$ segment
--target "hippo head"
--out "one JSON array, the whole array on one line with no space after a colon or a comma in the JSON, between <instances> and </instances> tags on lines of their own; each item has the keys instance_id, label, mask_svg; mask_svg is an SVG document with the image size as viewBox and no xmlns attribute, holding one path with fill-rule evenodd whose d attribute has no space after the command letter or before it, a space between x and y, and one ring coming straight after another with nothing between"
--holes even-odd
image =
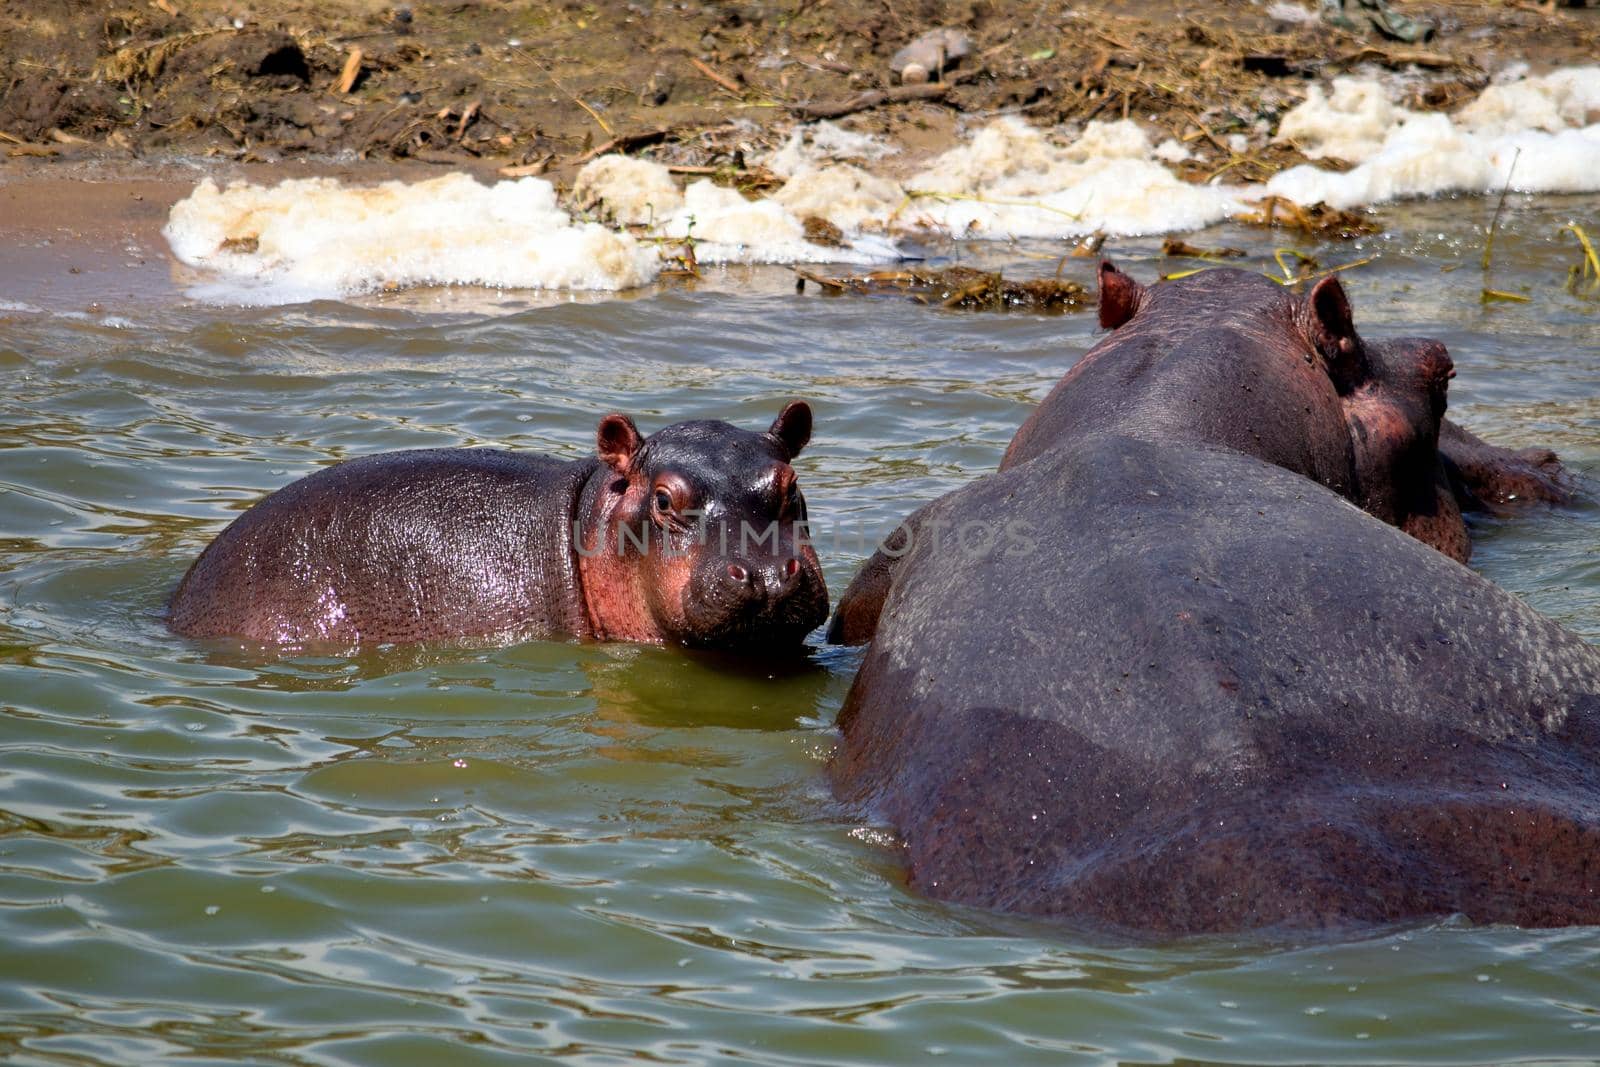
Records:
<instances>
[{"instance_id":1,"label":"hippo head","mask_svg":"<svg viewBox=\"0 0 1600 1067\"><path fill-rule=\"evenodd\" d=\"M1348 298L1336 277L1320 280L1298 306L1298 319L1340 399L1353 450L1356 503L1372 515L1397 526L1454 559L1465 561L1470 553L1470 539L1442 466L1438 446L1447 400L1448 383L1456 374L1444 344L1428 338L1404 338L1365 342L1356 331Z\"/></svg>"},{"instance_id":2,"label":"hippo head","mask_svg":"<svg viewBox=\"0 0 1600 1067\"><path fill-rule=\"evenodd\" d=\"M1373 369L1370 350L1355 329L1351 307L1343 286L1336 277L1328 276L1317 282L1296 309L1298 321L1307 341L1321 359L1322 365L1339 395L1347 397L1370 382Z\"/></svg>"},{"instance_id":3,"label":"hippo head","mask_svg":"<svg viewBox=\"0 0 1600 1067\"><path fill-rule=\"evenodd\" d=\"M1354 327L1350 305L1340 282L1333 276L1322 278L1304 299L1292 298L1281 284L1256 272L1230 268L1212 268L1157 287L1146 287L1105 259L1097 267L1099 326L1115 331L1159 299L1166 311L1185 321L1168 323L1169 331L1192 322L1203 326L1230 319L1236 323L1276 329L1285 353L1293 351L1309 361L1319 360L1340 394L1350 392L1365 374L1365 347ZM1287 322L1273 316L1285 314Z\"/></svg>"},{"instance_id":4,"label":"hippo head","mask_svg":"<svg viewBox=\"0 0 1600 1067\"><path fill-rule=\"evenodd\" d=\"M1297 309L1298 321L1340 399L1353 450L1356 503L1371 514L1402 529L1453 558L1464 561L1470 553L1470 539L1445 476L1437 447L1447 402L1448 383L1456 374L1444 344L1428 338L1404 338L1367 342L1357 334L1348 298L1337 278L1329 276L1316 283Z\"/></svg>"},{"instance_id":5,"label":"hippo head","mask_svg":"<svg viewBox=\"0 0 1600 1067\"><path fill-rule=\"evenodd\" d=\"M601 420L596 438L603 484L588 511L601 552L588 547L583 554L585 595L601 636L676 643L691 647L752 651L791 649L826 618L829 600L817 558L806 538L806 506L792 464L810 438L813 414L805 402L788 404L765 432L751 432L717 420L677 423L644 439L628 416L612 413Z\"/></svg>"},{"instance_id":6,"label":"hippo head","mask_svg":"<svg viewBox=\"0 0 1600 1067\"><path fill-rule=\"evenodd\" d=\"M1448 383L1456 374L1444 344L1427 338L1399 338L1366 345L1364 373L1359 385L1342 398L1355 450L1358 478L1365 493L1405 494L1407 482L1423 476L1431 483L1438 460L1438 440L1447 404ZM1367 507L1391 522L1383 507Z\"/></svg>"},{"instance_id":7,"label":"hippo head","mask_svg":"<svg viewBox=\"0 0 1600 1067\"><path fill-rule=\"evenodd\" d=\"M1396 525L1462 563L1470 556L1470 540L1437 448L1446 408L1448 382L1456 373L1443 343L1425 338L1401 338L1367 345L1367 378L1343 401L1355 455L1360 505L1370 513Z\"/></svg>"},{"instance_id":8,"label":"hippo head","mask_svg":"<svg viewBox=\"0 0 1600 1067\"><path fill-rule=\"evenodd\" d=\"M1320 386L1294 397L1294 410L1306 412L1306 426L1332 419L1339 438L1349 435L1349 459L1328 469L1338 476L1325 482L1375 516L1402 528L1454 558L1463 559L1469 550L1465 527L1445 485L1437 447L1453 365L1443 345L1434 340L1413 338L1367 342L1357 332L1349 299L1336 276L1323 277L1302 297L1263 275L1235 269L1212 269L1163 286L1145 287L1107 261L1099 265L1099 315L1101 326L1114 330L1159 312L1168 338L1186 330L1211 330L1220 322L1254 345L1250 350L1312 370ZM1320 479L1317 471L1284 463L1288 468Z\"/></svg>"}]
</instances>

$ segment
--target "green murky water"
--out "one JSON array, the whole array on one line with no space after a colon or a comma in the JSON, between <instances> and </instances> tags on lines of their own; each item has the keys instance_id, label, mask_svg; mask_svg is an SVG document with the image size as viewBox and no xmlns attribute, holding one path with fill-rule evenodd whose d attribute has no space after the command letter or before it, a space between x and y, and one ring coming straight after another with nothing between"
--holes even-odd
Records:
<instances>
[{"instance_id":1,"label":"green murky water","mask_svg":"<svg viewBox=\"0 0 1600 1067\"><path fill-rule=\"evenodd\" d=\"M944 906L906 892L885 834L831 803L821 773L857 654L825 649L787 676L723 674L668 650L540 644L488 651L415 650L280 660L171 637L159 620L166 596L206 540L252 500L327 461L385 449L486 443L580 455L601 413L626 409L646 428L704 415L764 426L786 397L810 397L819 416L816 440L799 465L814 517L887 526L917 503L991 468L1031 405L1095 337L1092 319L940 314L897 302L797 296L776 270L620 300L486 308L425 294L387 303L234 310L196 306L116 307L101 315L0 311L0 1010L0 1054L10 1063L477 1064L528 1060L807 1063L923 1060L1026 1062L1462 1063L1600 1060L1600 930L1529 932L1433 923L1335 944L1215 940L1126 948L1045 925ZM1592 203L1513 202L1499 242L1495 288L1529 287L1530 303L1480 307L1477 256L1490 205L1464 200L1390 213L1404 235L1311 250L1328 260L1380 257L1347 277L1364 330L1442 336L1461 369L1451 394L1455 416L1497 442L1554 444L1589 481L1578 507L1479 526L1477 567L1592 639L1600 635L1600 305L1559 291L1575 245L1555 229ZM841 591L861 553L822 545L831 590ZM1154 239L1113 246L1139 278L1155 274ZM1262 235L1224 229L1196 240L1244 244L1268 263ZM1041 246L983 252L1047 273Z\"/></svg>"}]
</instances>

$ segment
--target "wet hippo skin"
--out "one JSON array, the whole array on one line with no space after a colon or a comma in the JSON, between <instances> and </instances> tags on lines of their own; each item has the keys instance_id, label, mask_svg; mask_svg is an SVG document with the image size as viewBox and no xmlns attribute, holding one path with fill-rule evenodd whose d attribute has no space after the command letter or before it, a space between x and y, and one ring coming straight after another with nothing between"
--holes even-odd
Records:
<instances>
[{"instance_id":1,"label":"wet hippo skin","mask_svg":"<svg viewBox=\"0 0 1600 1067\"><path fill-rule=\"evenodd\" d=\"M1176 281L1145 287L1104 261L1099 270L1099 319L1112 332L1071 368L1019 430L1000 465L1003 470L1074 434L1117 432L1154 439L1224 445L1306 475L1457 559L1466 560L1471 548L1459 510L1570 500L1570 487L1555 453L1540 449L1514 451L1491 445L1442 418L1454 368L1442 343L1427 338L1365 339L1356 331L1352 309L1336 277L1324 278L1303 297L1258 273L1228 268L1208 270Z\"/></svg>"},{"instance_id":2,"label":"wet hippo skin","mask_svg":"<svg viewBox=\"0 0 1600 1067\"><path fill-rule=\"evenodd\" d=\"M230 637L288 646L468 639L514 640L559 637L666 643L743 651L792 649L827 616L827 594L816 555L796 529L806 509L791 462L809 440L813 416L803 401L789 404L764 434L716 421L682 422L644 439L627 416L610 414L598 423L595 459L570 461L493 449L439 449L384 453L338 464L301 479L252 506L211 543L185 576L169 604L169 623L176 632L195 637Z\"/></svg>"},{"instance_id":3,"label":"wet hippo skin","mask_svg":"<svg viewBox=\"0 0 1600 1067\"><path fill-rule=\"evenodd\" d=\"M1069 369L1014 436L1001 463L1002 470L1030 460L1064 442L1095 434L1121 434L1158 442L1226 447L1312 479L1457 560L1468 560L1472 546L1461 510L1568 500L1567 478L1554 454L1543 450L1515 452L1488 444L1443 419L1453 365L1442 343L1420 337L1367 341L1355 329L1352 310L1336 278L1325 278L1302 296L1256 273L1232 269L1209 270L1175 281L1145 287L1106 261L1099 266L1099 322L1112 331ZM841 598L827 638L836 644L860 644L870 639L897 564L900 543L892 541L865 563ZM922 518L919 511L905 521L913 532Z\"/></svg>"},{"instance_id":4,"label":"wet hippo skin","mask_svg":"<svg viewBox=\"0 0 1600 1067\"><path fill-rule=\"evenodd\" d=\"M1105 435L1077 439L934 502L925 515L943 528L1020 523L1026 536L996 536L991 552L913 551L898 570L876 633L839 719L843 740L829 768L837 793L898 832L913 888L943 899L1155 935L1369 923L1459 913L1477 921L1548 925L1600 922L1600 652L1498 587L1307 478L1234 451Z\"/></svg>"},{"instance_id":5,"label":"wet hippo skin","mask_svg":"<svg viewBox=\"0 0 1600 1067\"><path fill-rule=\"evenodd\" d=\"M1438 447L1451 485L1463 509L1504 514L1532 504L1567 504L1573 501L1575 480L1552 450L1536 447L1513 450L1490 444L1448 419L1441 424Z\"/></svg>"}]
</instances>

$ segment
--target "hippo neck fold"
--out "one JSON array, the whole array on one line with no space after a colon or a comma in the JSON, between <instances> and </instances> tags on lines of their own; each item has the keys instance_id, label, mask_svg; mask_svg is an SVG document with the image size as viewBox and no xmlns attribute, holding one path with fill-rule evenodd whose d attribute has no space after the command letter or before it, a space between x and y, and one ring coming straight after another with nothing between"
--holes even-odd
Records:
<instances>
[{"instance_id":1,"label":"hippo neck fold","mask_svg":"<svg viewBox=\"0 0 1600 1067\"><path fill-rule=\"evenodd\" d=\"M564 531L572 564L576 567L582 594L583 636L597 640L660 642L663 636L646 601L646 591L635 566L625 559L618 541L618 500L611 499L610 485L620 476L610 467L595 459L581 464L581 476L576 485L571 520ZM573 537L581 538L581 546Z\"/></svg>"},{"instance_id":2,"label":"hippo neck fold","mask_svg":"<svg viewBox=\"0 0 1600 1067\"><path fill-rule=\"evenodd\" d=\"M530 532L530 551L547 570L552 579L539 585L537 594L542 602L534 606L533 614L551 620L555 629L583 640L602 638L592 624L574 530L586 519L585 504L592 484L603 466L596 460L588 459L567 464L560 478L551 479L543 491L550 493L549 513L560 516L559 521L535 526Z\"/></svg>"}]
</instances>

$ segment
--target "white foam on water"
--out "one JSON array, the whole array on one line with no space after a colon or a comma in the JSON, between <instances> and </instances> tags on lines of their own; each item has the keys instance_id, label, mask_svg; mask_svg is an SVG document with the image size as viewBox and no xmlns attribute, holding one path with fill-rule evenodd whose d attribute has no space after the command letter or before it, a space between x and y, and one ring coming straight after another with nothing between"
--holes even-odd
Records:
<instances>
[{"instance_id":1,"label":"white foam on water","mask_svg":"<svg viewBox=\"0 0 1600 1067\"><path fill-rule=\"evenodd\" d=\"M829 121L824 120L797 127L779 150L755 158L754 162L765 167L780 177L789 178L826 167L837 162L851 160L876 161L899 151L898 147L887 143L874 136L848 130Z\"/></svg>"},{"instance_id":2,"label":"white foam on water","mask_svg":"<svg viewBox=\"0 0 1600 1067\"><path fill-rule=\"evenodd\" d=\"M592 208L622 224L644 225L649 233L674 240L695 239L697 260L712 263L779 263L861 259L857 253L819 246L804 240L804 220L811 215L824 218L851 236L865 229L880 229L906 197L897 184L846 163L802 170L769 199L750 200L737 191L701 178L679 192L667 167L649 160L606 155L588 163L574 180L573 199L584 209Z\"/></svg>"},{"instance_id":3,"label":"white foam on water","mask_svg":"<svg viewBox=\"0 0 1600 1067\"><path fill-rule=\"evenodd\" d=\"M1090 122L1080 137L1062 148L1050 143L1042 132L1009 116L989 124L966 144L946 152L906 184L917 198L900 220L971 238L1072 237L1099 231L1115 234L1140 234L1201 228L1245 209L1234 190L1185 183L1159 162L1144 131L1131 121Z\"/></svg>"},{"instance_id":4,"label":"white foam on water","mask_svg":"<svg viewBox=\"0 0 1600 1067\"><path fill-rule=\"evenodd\" d=\"M623 225L650 225L678 213L684 204L684 198L667 167L653 161L622 155L605 155L591 161L580 170L574 179L572 198L581 210L594 211Z\"/></svg>"},{"instance_id":5,"label":"white foam on water","mask_svg":"<svg viewBox=\"0 0 1600 1067\"><path fill-rule=\"evenodd\" d=\"M240 182L221 190L209 177L187 198L174 206L163 232L178 259L238 284L240 299L269 303L329 298L390 286L467 284L506 288L618 290L646 284L660 272L660 258L655 249L595 223L576 224L557 206L553 186L539 178L527 178L485 186L462 173L416 183L388 182L372 187L347 186L328 178L294 179L269 188Z\"/></svg>"},{"instance_id":6,"label":"white foam on water","mask_svg":"<svg viewBox=\"0 0 1600 1067\"><path fill-rule=\"evenodd\" d=\"M1476 132L1488 134L1512 134L1533 130L1558 133L1567 128L1591 126L1600 122L1600 66L1560 69L1545 76L1491 85L1476 99L1461 109L1456 116L1461 124Z\"/></svg>"},{"instance_id":7,"label":"white foam on water","mask_svg":"<svg viewBox=\"0 0 1600 1067\"><path fill-rule=\"evenodd\" d=\"M837 164L821 169L811 170L791 178L773 195L773 199L799 218L814 216L823 218L848 233L884 229L907 201L907 193L897 182L870 173L851 164Z\"/></svg>"},{"instance_id":8,"label":"white foam on water","mask_svg":"<svg viewBox=\"0 0 1600 1067\"><path fill-rule=\"evenodd\" d=\"M1303 204L1324 201L1339 209L1378 204L1401 198L1457 192L1492 193L1507 183L1522 192L1600 192L1600 67L1568 68L1545 76L1492 85L1454 116L1413 112L1392 103L1380 82L1350 78L1335 79L1329 95L1313 87L1307 100L1284 116L1278 138L1297 141L1310 156L1337 156L1359 165L1343 175L1308 166L1293 167L1273 177L1266 190Z\"/></svg>"},{"instance_id":9,"label":"white foam on water","mask_svg":"<svg viewBox=\"0 0 1600 1067\"><path fill-rule=\"evenodd\" d=\"M1280 121L1276 140L1296 143L1307 157L1314 159L1330 157L1359 162L1377 153L1403 113L1393 102L1384 85L1376 80L1344 77L1335 79L1331 87L1331 95L1318 85L1309 86L1306 100L1285 114Z\"/></svg>"},{"instance_id":10,"label":"white foam on water","mask_svg":"<svg viewBox=\"0 0 1600 1067\"><path fill-rule=\"evenodd\" d=\"M1152 152L1153 158L1169 163L1178 163L1193 158L1193 152L1185 145L1174 138L1169 137L1156 147Z\"/></svg>"},{"instance_id":11,"label":"white foam on water","mask_svg":"<svg viewBox=\"0 0 1600 1067\"><path fill-rule=\"evenodd\" d=\"M208 179L172 210L165 233L180 261L211 272L200 298L265 304L333 297L390 286L449 285L609 291L650 283L686 239L702 263L880 262L898 257L894 235L922 228L974 239L1074 238L1097 231L1124 236L1195 230L1250 210L1250 201L1269 192L1308 206L1321 200L1341 209L1451 192L1496 193L1515 165L1512 187L1531 192L1600 191L1600 66L1499 79L1455 115L1413 112L1395 102L1405 83L1346 76L1310 90L1307 99L1284 116L1277 133L1314 157L1334 155L1356 165L1345 174L1302 165L1279 173L1263 188L1187 184L1167 167L1190 156L1184 145L1168 138L1157 148L1134 121L1092 122L1070 140L1007 116L987 124L901 183L839 158L870 160L887 154L881 141L824 122L805 126L766 162L788 178L776 194L755 200L705 179L680 187L666 166L616 155L592 160L575 178L573 204L606 223L573 221L549 182L535 177L484 185L461 173L418 183L354 187L329 179L291 180L272 188L237 183L224 190ZM822 217L844 233L845 247L822 246L806 239L806 219ZM1248 150L1242 134L1230 134L1235 151ZM640 237L614 227L644 227Z\"/></svg>"},{"instance_id":12,"label":"white foam on water","mask_svg":"<svg viewBox=\"0 0 1600 1067\"><path fill-rule=\"evenodd\" d=\"M683 211L665 223L661 232L673 239L694 238L697 261L713 264L760 264L830 262L866 263L883 260L881 250L826 247L805 240L803 221L776 199L748 200L736 190L722 187L704 179L691 183L685 191Z\"/></svg>"},{"instance_id":13,"label":"white foam on water","mask_svg":"<svg viewBox=\"0 0 1600 1067\"><path fill-rule=\"evenodd\" d=\"M613 291L647 284L659 276L663 255L677 251L594 222L575 223L558 205L552 184L536 177L484 186L465 174L454 174L423 182L351 187L329 178L289 180L271 188L239 182L224 189L208 178L172 209L164 233L179 261L208 272L207 280L189 289L191 297L207 302L258 306L331 299L379 289L434 285L473 285L500 288ZM748 200L740 193L700 179L680 193L664 165L621 157L601 157L580 172L574 191L582 203L620 224L644 224L649 236L696 241L696 258L706 264L828 262L871 263L899 257L896 248L880 238L841 248L807 242L802 218L807 206L796 193L799 216L779 199ZM892 184L858 171L856 204L841 198L822 214L852 232L891 199ZM800 180L814 190L850 185L849 175L814 172Z\"/></svg>"}]
</instances>

